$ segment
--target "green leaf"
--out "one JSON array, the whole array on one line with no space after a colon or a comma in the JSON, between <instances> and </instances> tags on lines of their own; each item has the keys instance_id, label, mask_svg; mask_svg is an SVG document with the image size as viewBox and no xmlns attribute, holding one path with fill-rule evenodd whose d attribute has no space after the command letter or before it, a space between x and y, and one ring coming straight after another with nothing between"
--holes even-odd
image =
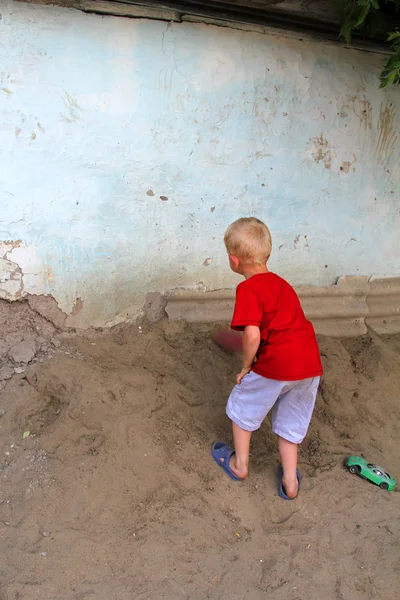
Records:
<instances>
[{"instance_id":1,"label":"green leaf","mask_svg":"<svg viewBox=\"0 0 400 600\"><path fill-rule=\"evenodd\" d=\"M382 71L380 78L381 83L380 87L383 88L387 87L390 85L400 85L400 49L399 47L395 54L388 59Z\"/></svg>"},{"instance_id":2,"label":"green leaf","mask_svg":"<svg viewBox=\"0 0 400 600\"><path fill-rule=\"evenodd\" d=\"M359 27L364 23L370 11L371 7L369 4L365 6L364 7L359 16L354 26L354 28L358 28Z\"/></svg>"},{"instance_id":3,"label":"green leaf","mask_svg":"<svg viewBox=\"0 0 400 600\"><path fill-rule=\"evenodd\" d=\"M398 43L400 43L400 31L395 31L390 33L389 34L387 40L387 41L391 42L395 41Z\"/></svg>"},{"instance_id":4,"label":"green leaf","mask_svg":"<svg viewBox=\"0 0 400 600\"><path fill-rule=\"evenodd\" d=\"M29 437L30 435L30 431L25 431L23 434L22 438L25 439Z\"/></svg>"},{"instance_id":5,"label":"green leaf","mask_svg":"<svg viewBox=\"0 0 400 600\"><path fill-rule=\"evenodd\" d=\"M399 85L400 83L400 71L398 72L392 72L389 76L385 76L382 74L380 78L381 81L380 88L385 88L391 85Z\"/></svg>"},{"instance_id":6,"label":"green leaf","mask_svg":"<svg viewBox=\"0 0 400 600\"><path fill-rule=\"evenodd\" d=\"M389 85L393 84L398 76L399 76L397 72L396 74L396 71L393 71L389 76L387 79L387 85Z\"/></svg>"},{"instance_id":7,"label":"green leaf","mask_svg":"<svg viewBox=\"0 0 400 600\"><path fill-rule=\"evenodd\" d=\"M395 70L400 68L400 56L396 56L398 55L396 54L392 56L388 59L388 60L384 67L384 71L390 71Z\"/></svg>"}]
</instances>

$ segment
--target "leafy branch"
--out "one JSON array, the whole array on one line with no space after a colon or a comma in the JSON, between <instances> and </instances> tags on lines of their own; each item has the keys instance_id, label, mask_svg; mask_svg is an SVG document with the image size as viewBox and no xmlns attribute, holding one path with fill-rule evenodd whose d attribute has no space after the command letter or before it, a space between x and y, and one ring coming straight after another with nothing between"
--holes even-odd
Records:
<instances>
[{"instance_id":1,"label":"leafy branch","mask_svg":"<svg viewBox=\"0 0 400 600\"><path fill-rule=\"evenodd\" d=\"M380 82L381 80L380 88L384 88L393 84L400 85L400 32L398 29L397 31L390 33L388 37L388 41L391 42L391 45L394 52L393 56L390 57L385 66L380 76Z\"/></svg>"},{"instance_id":2,"label":"leafy branch","mask_svg":"<svg viewBox=\"0 0 400 600\"><path fill-rule=\"evenodd\" d=\"M380 88L384 88L390 85L400 85L400 31L397 27L393 32L393 23L399 22L400 8L400 0L342 0L342 8L340 36L344 38L349 45L351 41L352 36L356 31L368 37L385 36L390 44L394 54L387 61L380 76Z\"/></svg>"}]
</instances>

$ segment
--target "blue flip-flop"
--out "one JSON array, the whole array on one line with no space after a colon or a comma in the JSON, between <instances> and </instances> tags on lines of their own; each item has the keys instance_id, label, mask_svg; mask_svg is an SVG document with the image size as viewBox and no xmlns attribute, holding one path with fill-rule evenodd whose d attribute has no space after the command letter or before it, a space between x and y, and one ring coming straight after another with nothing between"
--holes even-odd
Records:
<instances>
[{"instance_id":1,"label":"blue flip-flop","mask_svg":"<svg viewBox=\"0 0 400 600\"><path fill-rule=\"evenodd\" d=\"M213 444L212 449L212 456L216 463L228 474L230 478L234 480L243 481L243 478L238 477L232 470L229 465L230 460L231 456L235 453L234 449L227 446L224 442L218 441Z\"/></svg>"},{"instance_id":2,"label":"blue flip-flop","mask_svg":"<svg viewBox=\"0 0 400 600\"><path fill-rule=\"evenodd\" d=\"M279 482L278 493L281 498L285 500L293 500L296 498L292 498L288 497L285 491L283 484L283 470L281 464L279 467ZM298 482L298 491L300 491L300 488L301 476L300 472L297 468L296 471Z\"/></svg>"}]
</instances>

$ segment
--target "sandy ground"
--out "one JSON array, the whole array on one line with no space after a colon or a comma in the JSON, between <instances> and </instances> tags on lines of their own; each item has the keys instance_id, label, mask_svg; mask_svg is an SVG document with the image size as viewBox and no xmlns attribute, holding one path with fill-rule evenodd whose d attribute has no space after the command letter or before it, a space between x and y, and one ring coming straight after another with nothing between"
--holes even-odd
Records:
<instances>
[{"instance_id":1,"label":"sandy ground","mask_svg":"<svg viewBox=\"0 0 400 600\"><path fill-rule=\"evenodd\" d=\"M224 407L238 367L238 359L211 342L210 327L170 323L115 328L107 333L59 336L42 321L30 333L40 337L38 361L2 383L0 430L0 600L138 600L179 599L248 600L373 600L399 597L400 493L388 493L348 473L342 466L347 454L364 454L369 460L380 463L400 479L400 335L382 339L374 335L352 340L319 339L325 372L311 429L301 451L302 491L296 502L284 502L277 496L277 452L269 421L253 437L250 477L243 483L232 482L210 458L210 445L217 439L231 440L230 425Z\"/></svg>"}]
</instances>

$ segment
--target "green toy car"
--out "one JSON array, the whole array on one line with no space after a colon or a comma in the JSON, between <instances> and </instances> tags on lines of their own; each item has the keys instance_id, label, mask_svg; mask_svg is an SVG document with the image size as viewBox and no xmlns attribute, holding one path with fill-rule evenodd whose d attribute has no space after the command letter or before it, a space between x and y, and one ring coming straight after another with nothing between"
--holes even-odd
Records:
<instances>
[{"instance_id":1,"label":"green toy car","mask_svg":"<svg viewBox=\"0 0 400 600\"><path fill-rule=\"evenodd\" d=\"M365 459L357 456L350 456L345 462L351 473L356 474L374 483L384 490L393 491L396 485L396 480L388 474L385 470L378 466L367 462Z\"/></svg>"}]
</instances>

